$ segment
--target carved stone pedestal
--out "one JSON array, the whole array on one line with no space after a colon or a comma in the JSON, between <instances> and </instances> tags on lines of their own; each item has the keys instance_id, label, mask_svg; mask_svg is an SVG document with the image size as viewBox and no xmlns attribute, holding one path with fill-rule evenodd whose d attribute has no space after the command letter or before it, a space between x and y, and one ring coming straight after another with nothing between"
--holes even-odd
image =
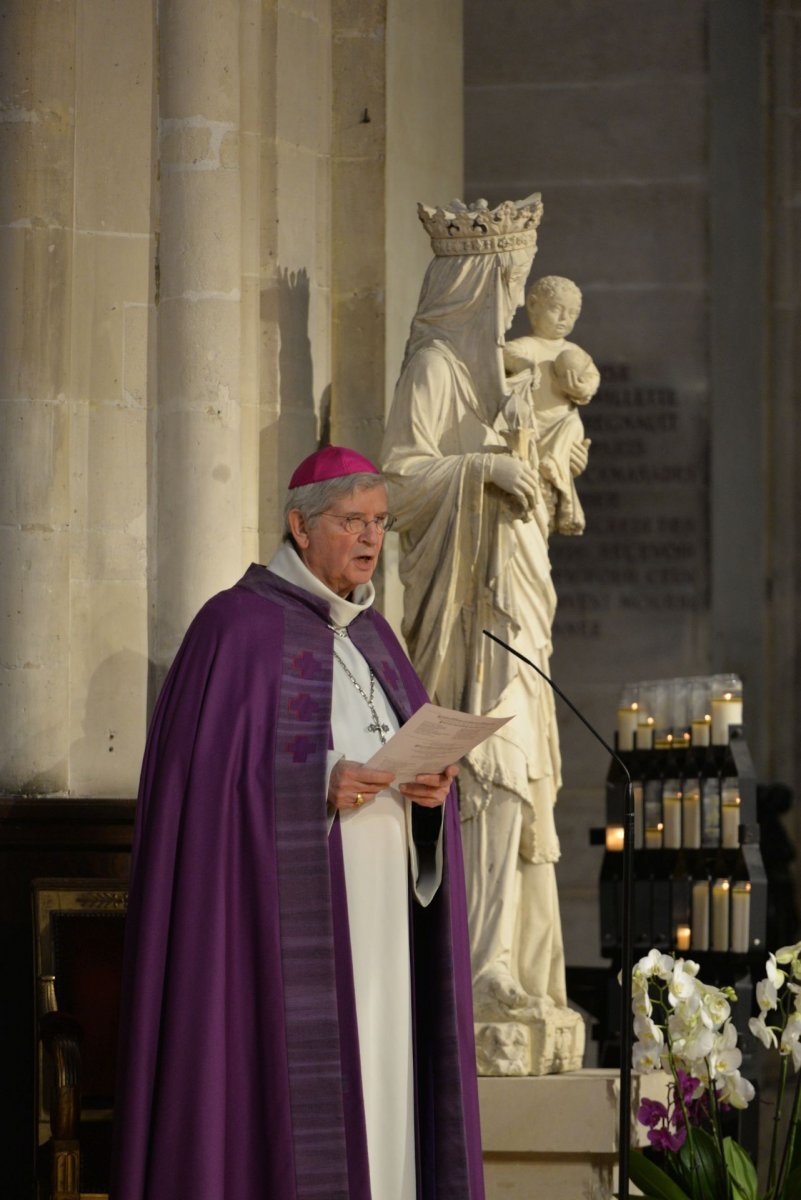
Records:
<instances>
[{"instance_id":1,"label":"carved stone pedestal","mask_svg":"<svg viewBox=\"0 0 801 1200\"><path fill-rule=\"evenodd\" d=\"M617 1183L619 1076L615 1070L593 1069L566 1074L524 1078L480 1078L479 1089L485 1176L486 1200L531 1200L537 1196L549 1200L613 1200ZM636 1111L644 1097L665 1101L669 1078L662 1073L632 1077L632 1120L629 1134L632 1145L645 1143L645 1128L636 1124Z\"/></svg>"},{"instance_id":2,"label":"carved stone pedestal","mask_svg":"<svg viewBox=\"0 0 801 1200\"><path fill-rule=\"evenodd\" d=\"M537 1076L577 1071L581 1069L585 1045L585 1025L580 1015L569 1008L554 1006L541 1018L532 1018L525 1023L519 1021L475 1023L475 1033L478 1075L483 1076Z\"/></svg>"}]
</instances>

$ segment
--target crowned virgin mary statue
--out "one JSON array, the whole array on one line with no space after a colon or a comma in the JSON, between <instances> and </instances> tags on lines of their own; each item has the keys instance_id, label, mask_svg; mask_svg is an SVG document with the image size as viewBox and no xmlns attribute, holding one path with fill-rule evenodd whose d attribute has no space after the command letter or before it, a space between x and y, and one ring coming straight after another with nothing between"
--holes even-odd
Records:
<instances>
[{"instance_id":1,"label":"crowned virgin mary statue","mask_svg":"<svg viewBox=\"0 0 801 1200\"><path fill-rule=\"evenodd\" d=\"M548 674L555 601L548 551L548 517L537 460L535 416L504 376L503 344L535 256L542 204L538 195L490 208L483 200L470 207L456 200L444 209L417 208L435 251L424 280L386 430L382 458L401 537L400 575L404 588L403 632L415 667L436 703L464 711L513 719L468 755L459 780L461 827L466 869L479 1069L486 1073L537 1074L580 1067L584 1037L582 1020L567 1006L564 956L554 865L560 854L553 810L561 781L559 745L552 692L536 673L482 633L485 629L517 648Z\"/></svg>"}]
</instances>

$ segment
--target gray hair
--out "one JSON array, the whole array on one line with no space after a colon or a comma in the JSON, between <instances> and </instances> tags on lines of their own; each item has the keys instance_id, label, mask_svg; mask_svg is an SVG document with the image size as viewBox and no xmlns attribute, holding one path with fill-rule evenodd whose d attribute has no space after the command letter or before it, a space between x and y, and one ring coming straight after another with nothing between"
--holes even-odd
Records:
<instances>
[{"instance_id":1,"label":"gray hair","mask_svg":"<svg viewBox=\"0 0 801 1200\"><path fill-rule=\"evenodd\" d=\"M566 296L577 304L580 311L582 303L582 292L575 282L565 277L552 275L539 278L529 288L526 298L527 304L530 300L535 303L556 297L561 294Z\"/></svg>"},{"instance_id":2,"label":"gray hair","mask_svg":"<svg viewBox=\"0 0 801 1200\"><path fill-rule=\"evenodd\" d=\"M289 511L299 510L309 526L314 524L317 517L330 508L333 502L352 493L359 488L372 488L385 484L384 476L369 472L363 472L303 485L289 490L284 507L284 524L283 541L293 541L288 520Z\"/></svg>"}]
</instances>

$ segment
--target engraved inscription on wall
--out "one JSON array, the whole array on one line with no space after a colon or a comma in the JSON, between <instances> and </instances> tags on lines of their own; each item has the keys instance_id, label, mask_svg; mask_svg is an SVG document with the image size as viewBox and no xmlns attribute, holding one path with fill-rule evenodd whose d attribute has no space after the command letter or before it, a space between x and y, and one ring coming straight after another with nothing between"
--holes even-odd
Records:
<instances>
[{"instance_id":1,"label":"engraved inscription on wall","mask_svg":"<svg viewBox=\"0 0 801 1200\"><path fill-rule=\"evenodd\" d=\"M552 537L551 555L559 604L553 638L558 655L576 642L593 644L591 659L597 662L598 642L610 640L610 653L633 659L648 655L649 635L661 631L665 665L689 652L694 630L707 611L709 583L707 517L708 437L705 396L680 396L673 388L633 380L625 363L602 368L602 387L582 415L591 444L589 470L577 481L588 522L583 537ZM664 635L678 639L672 654L664 652Z\"/></svg>"}]
</instances>

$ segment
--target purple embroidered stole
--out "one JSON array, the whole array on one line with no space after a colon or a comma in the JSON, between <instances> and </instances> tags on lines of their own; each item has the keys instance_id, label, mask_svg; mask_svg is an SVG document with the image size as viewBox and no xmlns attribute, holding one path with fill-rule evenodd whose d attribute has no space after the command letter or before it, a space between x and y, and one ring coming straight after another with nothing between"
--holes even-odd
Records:
<instances>
[{"instance_id":1,"label":"purple embroidered stole","mask_svg":"<svg viewBox=\"0 0 801 1200\"><path fill-rule=\"evenodd\" d=\"M363 1176L364 1195L369 1197L369 1175L351 1148L349 1165L346 1126L353 1131L352 1141L365 1143L358 1058L349 1074L341 1056L340 1017L336 998L350 982L337 977L337 963L345 956L350 969L349 943L332 922L332 899L341 890L342 916L346 918L344 888L331 872L331 854L342 860L338 826L332 833L333 845L329 848L323 816L325 801L322 791L330 733L334 633L328 626L328 605L261 567L251 567L239 585L264 596L283 610L282 677L275 747L275 823L286 1036L298 1200L314 1197L330 1200L340 1196L355 1200L354 1174ZM414 710L403 683L371 621L358 623L361 635L353 640L366 656L402 721ZM353 1039L354 1051L358 1045L353 1014ZM349 1092L347 1112L343 1098L343 1087Z\"/></svg>"}]
</instances>

